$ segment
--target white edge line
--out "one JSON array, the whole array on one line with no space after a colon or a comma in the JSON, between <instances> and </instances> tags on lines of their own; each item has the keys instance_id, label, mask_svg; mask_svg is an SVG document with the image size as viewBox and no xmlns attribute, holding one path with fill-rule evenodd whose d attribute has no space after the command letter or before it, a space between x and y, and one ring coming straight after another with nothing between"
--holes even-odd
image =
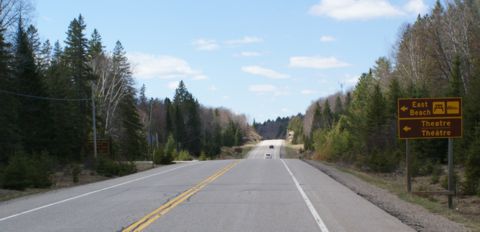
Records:
<instances>
[{"instance_id":1,"label":"white edge line","mask_svg":"<svg viewBox=\"0 0 480 232\"><path fill-rule=\"evenodd\" d=\"M171 169L166 170L146 176L141 177L131 180L124 182L111 186L93 191L89 192L79 195L62 200L41 206L25 211L18 213L2 218L0 218L0 222L16 217L33 212L46 208L56 205L60 204L80 198L84 197L100 192L114 188L134 182L155 176L163 174L182 168L186 167L191 166L198 163L194 163L188 165L176 167Z\"/></svg>"},{"instance_id":2,"label":"white edge line","mask_svg":"<svg viewBox=\"0 0 480 232\"><path fill-rule=\"evenodd\" d=\"M304 191L301 187L299 183L283 159L281 159L281 160L288 172L292 178L296 186L307 206L315 220L318 226L322 232L330 232L314 207L312 203Z\"/></svg>"}]
</instances>

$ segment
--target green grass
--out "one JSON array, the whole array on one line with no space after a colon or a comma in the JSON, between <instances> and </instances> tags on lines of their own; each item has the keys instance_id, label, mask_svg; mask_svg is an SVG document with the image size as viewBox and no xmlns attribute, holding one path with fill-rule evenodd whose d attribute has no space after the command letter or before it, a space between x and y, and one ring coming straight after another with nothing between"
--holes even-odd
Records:
<instances>
[{"instance_id":1,"label":"green grass","mask_svg":"<svg viewBox=\"0 0 480 232\"><path fill-rule=\"evenodd\" d=\"M411 203L419 205L423 207L432 213L441 215L451 220L464 225L473 231L480 232L480 222L473 219L469 218L454 210L449 210L445 205L440 202L433 201L427 198L421 197L416 195L410 194L405 191L405 185L394 181L390 181L377 176L372 175L363 172L348 168L342 167L334 167L341 171L354 175L367 182L383 189L385 189L392 193L396 195L401 199Z\"/></svg>"}]
</instances>

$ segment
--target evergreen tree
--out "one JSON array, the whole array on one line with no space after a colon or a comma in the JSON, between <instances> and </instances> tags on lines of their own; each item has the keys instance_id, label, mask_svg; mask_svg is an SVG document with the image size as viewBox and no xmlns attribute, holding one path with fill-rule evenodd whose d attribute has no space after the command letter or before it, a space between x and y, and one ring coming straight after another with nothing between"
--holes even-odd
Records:
<instances>
[{"instance_id":1,"label":"evergreen tree","mask_svg":"<svg viewBox=\"0 0 480 232\"><path fill-rule=\"evenodd\" d=\"M126 94L122 99L120 103L120 115L122 123L122 131L120 144L120 148L125 158L129 160L133 160L142 157L145 153L145 136L138 112L136 106L134 83L131 74L130 65L126 56L126 53L121 43L117 40L113 53L112 62L113 60L113 68L115 73L126 82L126 86L127 90Z\"/></svg>"},{"instance_id":2,"label":"evergreen tree","mask_svg":"<svg viewBox=\"0 0 480 232\"><path fill-rule=\"evenodd\" d=\"M164 151L164 155L165 157L163 163L171 163L171 160L172 162L174 158L177 150L176 149L176 142L172 134L170 134L165 145Z\"/></svg>"},{"instance_id":3,"label":"evergreen tree","mask_svg":"<svg viewBox=\"0 0 480 232\"><path fill-rule=\"evenodd\" d=\"M143 111L147 111L147 98L145 94L146 88L145 84L143 84L140 90L139 97L138 106L139 104L140 109L145 110Z\"/></svg>"},{"instance_id":4,"label":"evergreen tree","mask_svg":"<svg viewBox=\"0 0 480 232\"><path fill-rule=\"evenodd\" d=\"M317 103L315 108L313 117L312 126L310 133L312 133L316 130L322 128L323 122L322 114L322 110L321 106Z\"/></svg>"},{"instance_id":5,"label":"evergreen tree","mask_svg":"<svg viewBox=\"0 0 480 232\"><path fill-rule=\"evenodd\" d=\"M52 146L51 153L59 158L59 160L66 162L67 161L78 160L79 144L77 132L79 131L76 122L71 119L79 116L75 115L78 111L78 103L71 101L50 101L50 105L49 109L53 123L55 122L50 130L53 132L53 141L55 141L55 146ZM46 82L48 91L50 96L56 98L73 98L75 90L70 79L67 74L67 68L64 63L63 54L63 50L57 40L54 45L51 65L46 72Z\"/></svg>"},{"instance_id":6,"label":"evergreen tree","mask_svg":"<svg viewBox=\"0 0 480 232\"><path fill-rule=\"evenodd\" d=\"M23 148L29 153L39 153L44 150L47 150L50 142L50 114L48 110L48 102L46 101L33 98L19 97L19 108L18 124L22 140ZM22 24L22 20L20 18L16 38L15 61L15 75L19 93L35 96L46 96L47 94L36 64L33 50L36 42L28 40L34 37L29 37Z\"/></svg>"},{"instance_id":7,"label":"evergreen tree","mask_svg":"<svg viewBox=\"0 0 480 232\"><path fill-rule=\"evenodd\" d=\"M329 129L332 127L333 123L334 116L330 107L330 105L328 99L326 99L325 103L324 101L323 113L322 111L323 124L323 128L325 129Z\"/></svg>"},{"instance_id":8,"label":"evergreen tree","mask_svg":"<svg viewBox=\"0 0 480 232\"><path fill-rule=\"evenodd\" d=\"M87 56L89 60L93 60L104 53L104 47L102 43L102 39L101 36L97 30L98 29L94 29L93 34L92 32L91 38L88 42L88 51Z\"/></svg>"},{"instance_id":9,"label":"evergreen tree","mask_svg":"<svg viewBox=\"0 0 480 232\"><path fill-rule=\"evenodd\" d=\"M343 114L344 108L343 110L343 105L342 100L340 96L341 95L337 95L335 102L335 119L337 122L341 114Z\"/></svg>"},{"instance_id":10,"label":"evergreen tree","mask_svg":"<svg viewBox=\"0 0 480 232\"><path fill-rule=\"evenodd\" d=\"M383 144L382 143L385 139L383 133L385 124L387 119L385 105L386 101L381 91L380 86L376 84L367 106L366 113L366 130L368 134L367 141L367 148L370 149L372 148L381 149Z\"/></svg>"},{"instance_id":11,"label":"evergreen tree","mask_svg":"<svg viewBox=\"0 0 480 232\"><path fill-rule=\"evenodd\" d=\"M450 82L450 86L449 95L452 97L460 97L464 95L463 86L461 75L461 68L460 70L461 64L460 59L457 55L454 60L453 65Z\"/></svg>"},{"instance_id":12,"label":"evergreen tree","mask_svg":"<svg viewBox=\"0 0 480 232\"><path fill-rule=\"evenodd\" d=\"M69 98L77 98L88 99L91 93L90 81L94 80L88 63L88 58L87 54L88 48L88 41L85 37L84 33L86 26L81 15L79 17L74 19L70 24L67 32L66 45L63 56L65 68L66 66L67 75L72 82L74 89L73 95ZM88 124L88 119L91 115L87 108L88 106L87 102L83 101L79 101L77 105L76 109L72 109L75 113L71 119L75 126L71 129L76 131L75 132L77 144L76 151L77 155L76 159L81 160L84 154L84 150L88 137L88 132L90 127Z\"/></svg>"},{"instance_id":13,"label":"evergreen tree","mask_svg":"<svg viewBox=\"0 0 480 232\"><path fill-rule=\"evenodd\" d=\"M388 92L388 97L387 101L388 109L388 115L393 118L391 119L396 119L397 110L398 98L402 97L402 92L399 81L396 77L393 77L390 81Z\"/></svg>"},{"instance_id":14,"label":"evergreen tree","mask_svg":"<svg viewBox=\"0 0 480 232\"><path fill-rule=\"evenodd\" d=\"M146 148L146 144L143 124L140 122L140 118L136 108L135 99L135 95L134 88L130 86L128 92L119 105L122 124L123 129L121 135L119 143L121 152L123 157L130 161L142 158L144 158Z\"/></svg>"},{"instance_id":15,"label":"evergreen tree","mask_svg":"<svg viewBox=\"0 0 480 232\"><path fill-rule=\"evenodd\" d=\"M174 110L170 99L167 97L164 102L166 113L166 133L169 134L174 134L174 122L172 112L174 112Z\"/></svg>"},{"instance_id":16,"label":"evergreen tree","mask_svg":"<svg viewBox=\"0 0 480 232\"><path fill-rule=\"evenodd\" d=\"M4 92L0 92L0 139L0 164L4 164L7 162L9 155L13 154L19 139L18 133L17 120L16 99L15 97ZM11 46L5 39L5 31L7 30L0 25L0 90L7 91L15 91L16 87L13 80L13 76L11 68L12 57L9 51L11 50Z\"/></svg>"}]
</instances>

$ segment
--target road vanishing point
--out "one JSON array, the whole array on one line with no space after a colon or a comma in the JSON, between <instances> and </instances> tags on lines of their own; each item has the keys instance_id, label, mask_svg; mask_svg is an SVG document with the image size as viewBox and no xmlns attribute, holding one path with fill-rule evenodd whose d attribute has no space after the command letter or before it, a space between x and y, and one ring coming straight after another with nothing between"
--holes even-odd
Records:
<instances>
[{"instance_id":1,"label":"road vanishing point","mask_svg":"<svg viewBox=\"0 0 480 232\"><path fill-rule=\"evenodd\" d=\"M334 232L369 231L415 231L397 219L361 197L320 171L301 160L293 159L283 159L284 149L282 140L267 140L260 143L242 160L224 160L188 162L160 167L131 175L85 185L62 189L15 199L0 203L0 231L43 232L62 231L188 231L223 232L227 231L242 232L257 231L261 232L328 231ZM271 154L271 159L265 159L265 153Z\"/></svg>"}]
</instances>

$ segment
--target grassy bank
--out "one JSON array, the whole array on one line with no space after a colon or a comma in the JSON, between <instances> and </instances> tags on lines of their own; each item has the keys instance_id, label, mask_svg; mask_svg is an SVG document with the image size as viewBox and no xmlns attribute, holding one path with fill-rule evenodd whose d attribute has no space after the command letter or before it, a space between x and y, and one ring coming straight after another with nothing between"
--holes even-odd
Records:
<instances>
[{"instance_id":1,"label":"grassy bank","mask_svg":"<svg viewBox=\"0 0 480 232\"><path fill-rule=\"evenodd\" d=\"M476 196L459 196L454 198L454 209L450 210L447 206L447 196L427 196L425 197L407 193L405 189L404 179L403 175L393 174L388 174L370 173L362 171L349 167L340 167L334 164L327 164L333 166L339 170L353 175L367 182L376 186L387 190L402 199L408 202L419 205L423 207L432 213L441 215L455 222L463 224L473 231L477 231L480 232L480 197ZM413 191L428 191L437 187L429 181L431 177L427 176L425 177L418 177L414 179L413 186Z\"/></svg>"}]
</instances>

